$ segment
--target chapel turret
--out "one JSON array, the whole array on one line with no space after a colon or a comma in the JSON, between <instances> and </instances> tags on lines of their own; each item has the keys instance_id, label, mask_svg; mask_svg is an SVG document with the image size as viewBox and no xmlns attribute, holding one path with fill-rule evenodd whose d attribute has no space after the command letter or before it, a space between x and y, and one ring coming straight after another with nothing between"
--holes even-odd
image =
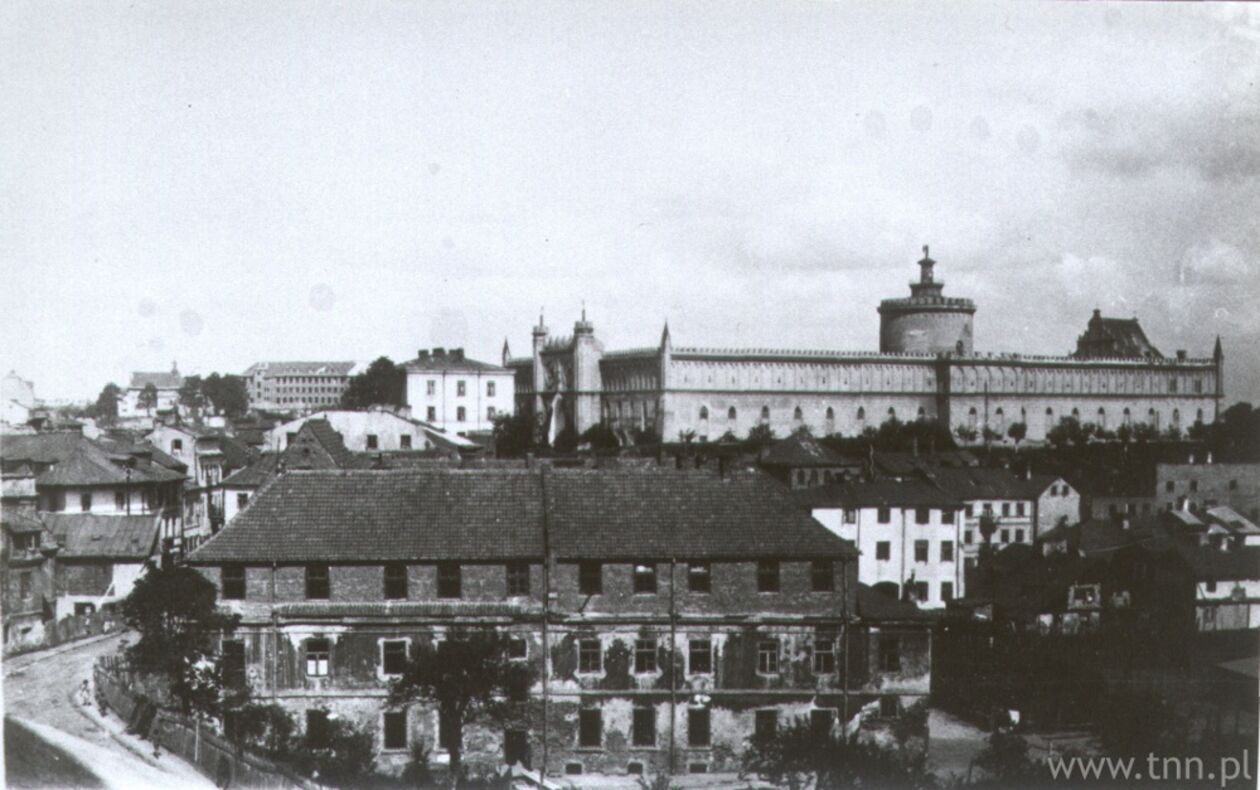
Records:
<instances>
[{"instance_id":1,"label":"chapel turret","mask_svg":"<svg viewBox=\"0 0 1260 790\"><path fill-rule=\"evenodd\" d=\"M923 245L923 257L919 262L920 276L918 281L910 283L911 295L907 297L884 299L878 309L880 316L880 353L947 353L970 355L973 349L972 318L977 308L970 299L945 297L942 293L944 283L935 278L934 267L936 263L930 256L928 245Z\"/></svg>"}]
</instances>

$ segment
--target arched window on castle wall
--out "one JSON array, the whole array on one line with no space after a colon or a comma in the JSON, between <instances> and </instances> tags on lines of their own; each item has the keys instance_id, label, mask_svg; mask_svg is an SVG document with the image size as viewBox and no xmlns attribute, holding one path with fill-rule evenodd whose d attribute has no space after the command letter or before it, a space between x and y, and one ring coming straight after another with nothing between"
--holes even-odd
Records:
<instances>
[{"instance_id":1,"label":"arched window on castle wall","mask_svg":"<svg viewBox=\"0 0 1260 790\"><path fill-rule=\"evenodd\" d=\"M888 410L887 416L890 421L896 419L896 413L894 407L890 407Z\"/></svg>"},{"instance_id":2,"label":"arched window on castle wall","mask_svg":"<svg viewBox=\"0 0 1260 790\"><path fill-rule=\"evenodd\" d=\"M1159 429L1160 425L1159 413L1152 407L1148 412L1148 422L1150 426L1157 430Z\"/></svg>"},{"instance_id":3,"label":"arched window on castle wall","mask_svg":"<svg viewBox=\"0 0 1260 790\"><path fill-rule=\"evenodd\" d=\"M794 422L798 427L803 421L803 410L799 406L794 409L793 418Z\"/></svg>"},{"instance_id":4,"label":"arched window on castle wall","mask_svg":"<svg viewBox=\"0 0 1260 790\"><path fill-rule=\"evenodd\" d=\"M1122 421L1124 425L1128 426L1132 426L1132 417L1130 411L1127 407L1123 409L1122 416Z\"/></svg>"},{"instance_id":5,"label":"arched window on castle wall","mask_svg":"<svg viewBox=\"0 0 1260 790\"><path fill-rule=\"evenodd\" d=\"M825 434L830 435L835 433L835 416L834 409L830 406L826 408L825 417Z\"/></svg>"},{"instance_id":6,"label":"arched window on castle wall","mask_svg":"<svg viewBox=\"0 0 1260 790\"><path fill-rule=\"evenodd\" d=\"M737 411L736 407L732 406L728 409L727 417L728 415L728 420L733 422L737 420Z\"/></svg>"},{"instance_id":7,"label":"arched window on castle wall","mask_svg":"<svg viewBox=\"0 0 1260 790\"><path fill-rule=\"evenodd\" d=\"M1097 414L1097 424L1100 429L1106 429L1107 425L1106 411L1104 407L1099 407Z\"/></svg>"},{"instance_id":8,"label":"arched window on castle wall","mask_svg":"<svg viewBox=\"0 0 1260 790\"><path fill-rule=\"evenodd\" d=\"M917 414L917 420L926 420L926 413L924 407L919 407Z\"/></svg>"},{"instance_id":9,"label":"arched window on castle wall","mask_svg":"<svg viewBox=\"0 0 1260 790\"><path fill-rule=\"evenodd\" d=\"M1000 433L1004 433L1006 427L1005 424L1005 418L1003 409L1000 407L996 409L995 416L995 430Z\"/></svg>"},{"instance_id":10,"label":"arched window on castle wall","mask_svg":"<svg viewBox=\"0 0 1260 790\"><path fill-rule=\"evenodd\" d=\"M1174 409L1172 413L1172 424L1174 428L1180 429L1181 425L1181 421L1179 409Z\"/></svg>"},{"instance_id":11,"label":"arched window on castle wall","mask_svg":"<svg viewBox=\"0 0 1260 790\"><path fill-rule=\"evenodd\" d=\"M865 412L864 407L859 407L856 414L856 419L858 423L863 423L865 420Z\"/></svg>"},{"instance_id":12,"label":"arched window on castle wall","mask_svg":"<svg viewBox=\"0 0 1260 790\"><path fill-rule=\"evenodd\" d=\"M768 405L762 407L760 415L761 423L764 424L768 424L770 420L770 410Z\"/></svg>"},{"instance_id":13,"label":"arched window on castle wall","mask_svg":"<svg viewBox=\"0 0 1260 790\"><path fill-rule=\"evenodd\" d=\"M1044 428L1047 433L1054 427L1054 413L1052 408L1047 408L1045 411L1045 424Z\"/></svg>"},{"instance_id":14,"label":"arched window on castle wall","mask_svg":"<svg viewBox=\"0 0 1260 790\"><path fill-rule=\"evenodd\" d=\"M701 406L699 413L700 420L705 421L709 420L709 411L707 406Z\"/></svg>"},{"instance_id":15,"label":"arched window on castle wall","mask_svg":"<svg viewBox=\"0 0 1260 790\"><path fill-rule=\"evenodd\" d=\"M707 441L709 434L709 411L707 406L701 406L699 413L699 424L696 431L697 435L701 441Z\"/></svg>"},{"instance_id":16,"label":"arched window on castle wall","mask_svg":"<svg viewBox=\"0 0 1260 790\"><path fill-rule=\"evenodd\" d=\"M976 407L971 407L968 412L968 417L967 424L969 428L974 429L977 427L978 421L978 415Z\"/></svg>"},{"instance_id":17,"label":"arched window on castle wall","mask_svg":"<svg viewBox=\"0 0 1260 790\"><path fill-rule=\"evenodd\" d=\"M1204 423L1204 413L1202 409L1198 409L1196 413L1196 422L1200 423Z\"/></svg>"},{"instance_id":18,"label":"arched window on castle wall","mask_svg":"<svg viewBox=\"0 0 1260 790\"><path fill-rule=\"evenodd\" d=\"M1080 417L1079 409L1074 407L1071 413L1071 417L1079 421Z\"/></svg>"}]
</instances>

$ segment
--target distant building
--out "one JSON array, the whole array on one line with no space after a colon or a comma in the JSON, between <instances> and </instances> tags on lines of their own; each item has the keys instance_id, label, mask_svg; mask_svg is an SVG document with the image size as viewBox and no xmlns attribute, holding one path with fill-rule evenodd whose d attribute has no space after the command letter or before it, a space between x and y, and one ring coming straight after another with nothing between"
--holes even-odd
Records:
<instances>
[{"instance_id":1,"label":"distant building","mask_svg":"<svg viewBox=\"0 0 1260 790\"><path fill-rule=\"evenodd\" d=\"M485 433L492 430L496 417L513 415L515 410L514 374L506 368L466 358L463 348L435 349L418 351L418 357L405 363L407 387L405 399L413 417L453 434Z\"/></svg>"},{"instance_id":2,"label":"distant building","mask_svg":"<svg viewBox=\"0 0 1260 790\"><path fill-rule=\"evenodd\" d=\"M858 569L859 581L892 598L912 600L924 608L940 608L955 598L965 596L962 548L963 502L957 495L923 481L873 481L811 487L794 492L797 501L833 534L856 545L859 552Z\"/></svg>"},{"instance_id":3,"label":"distant building","mask_svg":"<svg viewBox=\"0 0 1260 790\"><path fill-rule=\"evenodd\" d=\"M350 378L365 369L360 363L349 361L313 362L260 362L252 365L243 373L251 409L271 409L289 412L304 412L338 407L349 384Z\"/></svg>"},{"instance_id":4,"label":"distant building","mask_svg":"<svg viewBox=\"0 0 1260 790\"><path fill-rule=\"evenodd\" d=\"M1012 424L1023 423L1027 441L1041 442L1063 418L1073 417L1112 429L1124 423L1185 432L1196 422L1212 423L1224 393L1224 355L1218 342L1211 356L1192 358L1179 350L1173 358L1164 357L1147 341L1136 321L1105 319L1096 313L1073 355L1047 356L973 350L972 325L976 306L970 299L945 297L933 271L936 262L925 254L909 297L884 300L880 305L880 351L857 351L676 346L667 325L655 346L606 351L585 315L575 323L572 336L553 336L541 318L533 329L531 354L512 358L505 343L503 365L514 372L518 411L542 418L552 436L569 427L579 434L602 421L620 432L646 431L668 440L688 432L713 441L730 432L742 438L762 424L782 437L805 425L816 435L856 436L887 421L936 420L951 430L972 429L981 440L986 428L1003 442Z\"/></svg>"},{"instance_id":5,"label":"distant building","mask_svg":"<svg viewBox=\"0 0 1260 790\"><path fill-rule=\"evenodd\" d=\"M177 366L173 364L171 372L133 372L128 386L122 395L118 405L118 416L123 419L153 416L164 413L179 413L179 390L183 384L183 377L179 372ZM142 394L151 384L156 393L156 401L148 406L142 404Z\"/></svg>"},{"instance_id":6,"label":"distant building","mask_svg":"<svg viewBox=\"0 0 1260 790\"><path fill-rule=\"evenodd\" d=\"M515 763L580 782L582 776L645 777L668 773L736 774L747 738L803 715L824 731L888 731L909 707L922 704L930 684L931 632L913 609L859 588L852 548L795 507L781 487L759 475L719 475L674 470L364 471L288 471L270 483L228 527L193 553L188 561L217 585L221 608L242 614L240 626L221 641L225 676L296 715L301 729L318 727L331 716L353 721L372 733L379 768L398 772L410 761L413 747L423 743L436 766L445 762L453 735L430 705L389 706L382 693L413 651L459 628L497 628L510 638L509 658L530 671L513 701L517 715L502 728L482 722L463 731L463 757L472 770Z\"/></svg>"},{"instance_id":7,"label":"distant building","mask_svg":"<svg viewBox=\"0 0 1260 790\"><path fill-rule=\"evenodd\" d=\"M168 550L185 553L219 530L226 521L224 492L222 482L230 474L249 465L257 454L234 437L223 431L198 427L181 423L167 424L159 423L145 436L148 441L188 465L188 482L183 495L183 509L184 529L173 545L163 546Z\"/></svg>"},{"instance_id":8,"label":"distant building","mask_svg":"<svg viewBox=\"0 0 1260 790\"><path fill-rule=\"evenodd\" d=\"M30 421L32 412L39 406L35 396L33 383L20 377L14 371L10 371L0 382L0 424L11 427L24 426Z\"/></svg>"},{"instance_id":9,"label":"distant building","mask_svg":"<svg viewBox=\"0 0 1260 790\"><path fill-rule=\"evenodd\" d=\"M1188 463L1156 463L1154 498L1160 510L1189 508L1196 511L1224 504L1245 515L1253 522L1260 522L1260 463L1213 463L1210 452L1202 451L1198 457L1190 456Z\"/></svg>"},{"instance_id":10,"label":"distant building","mask_svg":"<svg viewBox=\"0 0 1260 790\"><path fill-rule=\"evenodd\" d=\"M274 452L283 451L297 437L302 426L312 420L324 421L338 434L348 451L362 453L405 452L444 448L454 449L464 453L481 452L482 446L453 432L445 432L435 425L407 418L386 410L373 409L364 411L336 410L324 410L274 426L266 435L266 448Z\"/></svg>"},{"instance_id":11,"label":"distant building","mask_svg":"<svg viewBox=\"0 0 1260 790\"><path fill-rule=\"evenodd\" d=\"M758 464L772 476L794 489L828 484L857 478L862 470L862 463L857 459L847 458L831 450L803 432L799 432L773 443L759 455Z\"/></svg>"}]
</instances>

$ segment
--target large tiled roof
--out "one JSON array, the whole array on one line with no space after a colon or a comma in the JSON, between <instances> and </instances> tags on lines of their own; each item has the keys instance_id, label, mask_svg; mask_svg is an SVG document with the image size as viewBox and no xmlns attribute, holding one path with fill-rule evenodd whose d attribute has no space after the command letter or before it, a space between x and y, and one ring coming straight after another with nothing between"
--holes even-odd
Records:
<instances>
[{"instance_id":1,"label":"large tiled roof","mask_svg":"<svg viewBox=\"0 0 1260 790\"><path fill-rule=\"evenodd\" d=\"M923 471L926 478L940 488L966 501L985 499L1032 499L1038 495L1030 492L1028 481L1020 478L1005 469L979 467L957 468L933 467Z\"/></svg>"},{"instance_id":2,"label":"large tiled roof","mask_svg":"<svg viewBox=\"0 0 1260 790\"><path fill-rule=\"evenodd\" d=\"M29 461L41 465L56 463L72 454L75 450L91 441L75 430L55 432L30 434L6 434L0 437L0 457L6 461L19 460Z\"/></svg>"},{"instance_id":3,"label":"large tiled roof","mask_svg":"<svg viewBox=\"0 0 1260 790\"><path fill-rule=\"evenodd\" d=\"M41 516L62 548L58 555L58 560L101 558L141 561L152 555L158 535L158 523L155 515L120 516L79 513L46 513Z\"/></svg>"},{"instance_id":4,"label":"large tiled roof","mask_svg":"<svg viewBox=\"0 0 1260 790\"><path fill-rule=\"evenodd\" d=\"M864 507L962 507L963 500L953 493L923 481L915 480L896 481L876 480L874 481L841 483L795 490L791 495L801 506L817 508Z\"/></svg>"},{"instance_id":5,"label":"large tiled roof","mask_svg":"<svg viewBox=\"0 0 1260 790\"><path fill-rule=\"evenodd\" d=\"M779 486L757 475L723 478L700 472L659 471L609 472L596 470L548 471L486 470L291 471L269 483L233 522L190 555L190 562L443 560L490 561L543 556L544 488L548 504L546 517L552 548L559 559L595 559L850 556L854 549L793 506Z\"/></svg>"},{"instance_id":6,"label":"large tiled roof","mask_svg":"<svg viewBox=\"0 0 1260 790\"><path fill-rule=\"evenodd\" d=\"M819 443L816 439L800 431L770 445L760 460L762 465L793 468L817 467L860 466L861 460L842 456Z\"/></svg>"},{"instance_id":7,"label":"large tiled roof","mask_svg":"<svg viewBox=\"0 0 1260 790\"><path fill-rule=\"evenodd\" d=\"M113 455L89 442L80 446L71 454L37 477L37 484L43 486L81 486L152 482L170 482L185 479L182 474L145 461L138 464L133 456L123 454Z\"/></svg>"},{"instance_id":8,"label":"large tiled roof","mask_svg":"<svg viewBox=\"0 0 1260 790\"><path fill-rule=\"evenodd\" d=\"M262 371L264 377L299 375L329 375L344 376L349 375L358 363L351 361L280 361L255 363L246 370L243 375L249 376L258 371Z\"/></svg>"},{"instance_id":9,"label":"large tiled roof","mask_svg":"<svg viewBox=\"0 0 1260 790\"><path fill-rule=\"evenodd\" d=\"M264 452L252 463L245 467L234 472L223 479L222 484L226 487L259 487L269 480L276 472L279 454L272 452Z\"/></svg>"},{"instance_id":10,"label":"large tiled roof","mask_svg":"<svg viewBox=\"0 0 1260 790\"><path fill-rule=\"evenodd\" d=\"M464 356L462 349L454 349L447 351L440 349L435 349L432 353L422 351L418 357L403 363L403 367L409 372L440 371L455 372L463 371L472 372L493 372L510 373L508 369L497 365L470 359Z\"/></svg>"},{"instance_id":11,"label":"large tiled roof","mask_svg":"<svg viewBox=\"0 0 1260 790\"><path fill-rule=\"evenodd\" d=\"M1106 357L1115 358L1162 358L1161 354L1148 339L1136 318L1126 319L1102 317L1096 310L1087 327L1087 331L1078 338L1077 350L1073 356L1084 358Z\"/></svg>"},{"instance_id":12,"label":"large tiled roof","mask_svg":"<svg viewBox=\"0 0 1260 790\"><path fill-rule=\"evenodd\" d=\"M183 384L183 377L176 371L152 372L138 372L131 373L129 389L142 389L151 383L158 389L179 389Z\"/></svg>"}]
</instances>

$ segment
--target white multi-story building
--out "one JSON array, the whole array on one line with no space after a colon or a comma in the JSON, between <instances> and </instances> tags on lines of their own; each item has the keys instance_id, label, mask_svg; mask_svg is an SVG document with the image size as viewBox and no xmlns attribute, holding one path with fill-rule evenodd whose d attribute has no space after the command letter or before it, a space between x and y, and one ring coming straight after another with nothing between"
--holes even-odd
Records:
<instances>
[{"instance_id":1,"label":"white multi-story building","mask_svg":"<svg viewBox=\"0 0 1260 790\"><path fill-rule=\"evenodd\" d=\"M515 406L514 373L507 368L466 358L462 348L449 349L436 348L431 351L421 349L417 358L405 363L407 382L406 398L412 417L430 424L450 433L464 434L491 431L496 417L513 414Z\"/></svg>"},{"instance_id":2,"label":"white multi-story building","mask_svg":"<svg viewBox=\"0 0 1260 790\"><path fill-rule=\"evenodd\" d=\"M272 409L294 412L301 412L338 407L352 376L364 371L367 366L351 361L256 362L243 372L250 404L253 408Z\"/></svg>"},{"instance_id":3,"label":"white multi-story building","mask_svg":"<svg viewBox=\"0 0 1260 790\"><path fill-rule=\"evenodd\" d=\"M895 596L913 599L923 608L940 608L950 600L964 595L964 573L960 543L963 526L963 504L960 499L926 482L912 481L875 481L833 485L797 490L795 495L801 503L809 507L814 518L836 535L855 544L860 554L858 565L859 582Z\"/></svg>"}]
</instances>

